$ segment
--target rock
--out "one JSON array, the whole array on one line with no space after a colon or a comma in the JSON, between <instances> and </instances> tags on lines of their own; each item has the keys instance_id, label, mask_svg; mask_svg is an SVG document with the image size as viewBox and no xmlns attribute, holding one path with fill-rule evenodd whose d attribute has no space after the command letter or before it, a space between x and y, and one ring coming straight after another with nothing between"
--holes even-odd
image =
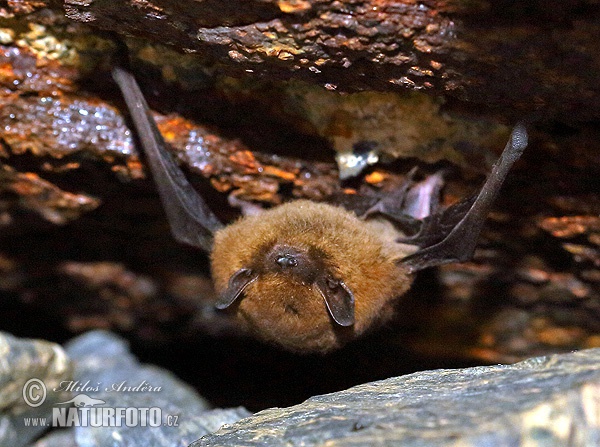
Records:
<instances>
[{"instance_id":1,"label":"rock","mask_svg":"<svg viewBox=\"0 0 600 447\"><path fill-rule=\"evenodd\" d=\"M45 436L30 447L78 447L75 438L73 430L62 430L58 431L54 431Z\"/></svg>"},{"instance_id":2,"label":"rock","mask_svg":"<svg viewBox=\"0 0 600 447\"><path fill-rule=\"evenodd\" d=\"M309 446L354 446L401 445L406 447L429 446L552 445L591 446L600 444L600 348L568 354L534 358L512 365L500 365L451 370L426 371L357 386L344 391L314 397L294 407L267 409L204 437L191 445L197 447L233 445L256 446L296 445Z\"/></svg>"},{"instance_id":3,"label":"rock","mask_svg":"<svg viewBox=\"0 0 600 447\"><path fill-rule=\"evenodd\" d=\"M100 0L89 2L66 0L58 3L69 19L119 33L165 42L213 63L226 73L241 76L263 76L272 79L297 79L321 85L330 90L424 90L457 98L519 116L535 111L537 116L559 116L571 120L593 119L599 117L598 56L596 45L600 31L594 0L580 0L574 5L570 2L537 2L524 7L520 2L479 0L475 1L381 2L377 0L356 1L294 1L272 0L228 2L225 11L222 2L181 2L177 0L162 0L159 6L152 3L142 6L135 0L119 2Z\"/></svg>"},{"instance_id":4,"label":"rock","mask_svg":"<svg viewBox=\"0 0 600 447\"><path fill-rule=\"evenodd\" d=\"M75 426L75 438L77 446L172 446L186 445L201 436L217 429L224 424L234 422L251 414L243 408L220 410L208 410L208 404L191 388L162 368L140 364L128 350L127 343L122 339L110 333L102 331L94 331L81 336L69 342L66 349L75 362L75 367L73 387L78 394L73 400L90 401L92 406L119 408L141 408L158 409L160 416L159 426L149 427L139 423L129 427L124 424L120 427L93 427ZM150 423L152 418L148 416L143 420Z\"/></svg>"},{"instance_id":5,"label":"rock","mask_svg":"<svg viewBox=\"0 0 600 447\"><path fill-rule=\"evenodd\" d=\"M467 119L462 115L443 110L443 99L418 92L403 95L370 91L347 95L324 90L310 84L290 83L281 91L282 111L310 123L318 135L326 138L337 153L336 159L341 179L355 176L365 167L379 162L413 157L431 164L445 159L471 170L487 170L483 161L487 156L490 161L496 157L485 153L485 148L494 148L499 151L506 143L510 130L507 126L482 119Z\"/></svg>"},{"instance_id":6,"label":"rock","mask_svg":"<svg viewBox=\"0 0 600 447\"><path fill-rule=\"evenodd\" d=\"M252 415L249 411L242 407L227 409L219 409L207 410L190 416L187 427L192 435L196 437L211 433L225 424L232 424L243 418ZM165 437L159 441L156 436L150 437L147 431L143 433L135 431L126 433L121 440L122 444L114 444L114 439L105 440L95 439L91 439L94 446L123 445L135 445L136 447L148 445L155 446L181 446L183 442L186 446L189 441L180 441L175 435L170 438ZM77 442L74 430L62 430L52 432L32 445L31 447L80 447L83 445L88 446L89 444L82 444ZM132 444L126 444L127 441Z\"/></svg>"},{"instance_id":7,"label":"rock","mask_svg":"<svg viewBox=\"0 0 600 447\"><path fill-rule=\"evenodd\" d=\"M225 424L232 424L243 418L252 415L249 411L242 407L237 408L207 410L190 417L190 423L186 425L192 434L196 437L211 433ZM136 447L149 445L154 446L181 446L183 442L186 446L188 441L181 441L175 436L168 438L165 437L159 440L157 436L149 437L147 431L143 435L141 432L133 431L131 433L127 432L121 439L120 444L114 444L114 439L105 440L84 438L84 442L91 441L93 446L124 445L135 445ZM91 444L82 444L77 442L74 430L61 430L52 432L35 443L30 447L75 447L88 446ZM124 444L127 442L131 444Z\"/></svg>"},{"instance_id":8,"label":"rock","mask_svg":"<svg viewBox=\"0 0 600 447\"><path fill-rule=\"evenodd\" d=\"M30 425L30 421L51 416L53 404L69 399L69 393L64 391L54 392L63 380L70 380L72 372L72 365L62 348L56 344L41 340L20 339L6 333L0 333L0 445L13 446L17 447L26 445L46 429L46 424L42 423L38 426ZM29 399L30 405L26 402L25 398Z\"/></svg>"},{"instance_id":9,"label":"rock","mask_svg":"<svg viewBox=\"0 0 600 447\"><path fill-rule=\"evenodd\" d=\"M48 221L59 225L78 218L84 212L91 211L99 205L100 201L84 194L73 194L63 190L33 173L20 173L8 166L0 165L0 193L12 193L21 197L20 205L22 208L36 213Z\"/></svg>"},{"instance_id":10,"label":"rock","mask_svg":"<svg viewBox=\"0 0 600 447\"><path fill-rule=\"evenodd\" d=\"M191 416L195 429L194 434L203 436L214 432L226 424L233 424L242 419L253 415L243 407L236 407L238 408L218 409L208 410L196 415Z\"/></svg>"},{"instance_id":11,"label":"rock","mask_svg":"<svg viewBox=\"0 0 600 447\"><path fill-rule=\"evenodd\" d=\"M186 385L166 370L152 365L141 365L129 351L127 341L111 333L103 331L91 331L68 342L65 349L75 364L74 379L80 386L89 381L89 386L98 388L98 391L92 391L80 390L91 396L119 406L136 406L123 404L147 403L150 395L153 406L164 405L175 408L185 408L192 412L197 412L207 409L208 405L193 389ZM139 390L132 390L126 387L134 387L143 384Z\"/></svg>"}]
</instances>

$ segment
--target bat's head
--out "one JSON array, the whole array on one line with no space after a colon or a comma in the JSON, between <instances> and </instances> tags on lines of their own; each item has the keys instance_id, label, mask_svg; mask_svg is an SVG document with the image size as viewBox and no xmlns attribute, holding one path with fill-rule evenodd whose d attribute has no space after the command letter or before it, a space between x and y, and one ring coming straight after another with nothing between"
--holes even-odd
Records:
<instances>
[{"instance_id":1,"label":"bat's head","mask_svg":"<svg viewBox=\"0 0 600 447\"><path fill-rule=\"evenodd\" d=\"M327 351L337 347L368 329L375 322L384 320L392 315L390 300L409 289L411 279L396 262L397 253L392 253L382 237L368 225L351 213L337 207L305 201L296 201L265 212L258 216L247 217L219 231L216 235L212 258L213 277L219 296L217 308L230 308L247 328L265 340L295 351Z\"/></svg>"}]
</instances>

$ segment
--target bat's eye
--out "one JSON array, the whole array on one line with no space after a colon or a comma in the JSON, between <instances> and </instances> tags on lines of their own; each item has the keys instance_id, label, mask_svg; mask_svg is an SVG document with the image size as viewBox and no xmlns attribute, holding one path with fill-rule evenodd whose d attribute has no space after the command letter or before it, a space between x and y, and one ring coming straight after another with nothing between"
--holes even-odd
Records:
<instances>
[{"instance_id":1,"label":"bat's eye","mask_svg":"<svg viewBox=\"0 0 600 447\"><path fill-rule=\"evenodd\" d=\"M280 267L284 268L295 267L298 265L298 261L296 257L294 255L288 254L285 254L281 255L276 258L276 262Z\"/></svg>"}]
</instances>

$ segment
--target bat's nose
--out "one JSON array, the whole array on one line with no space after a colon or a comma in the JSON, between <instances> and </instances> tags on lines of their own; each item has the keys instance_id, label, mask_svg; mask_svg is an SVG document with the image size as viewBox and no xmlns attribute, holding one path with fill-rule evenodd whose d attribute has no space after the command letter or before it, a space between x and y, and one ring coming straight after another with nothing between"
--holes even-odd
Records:
<instances>
[{"instance_id":1,"label":"bat's nose","mask_svg":"<svg viewBox=\"0 0 600 447\"><path fill-rule=\"evenodd\" d=\"M276 259L276 263L282 268L286 268L295 267L298 265L298 261L295 256L294 256L290 254L285 254L278 256Z\"/></svg>"}]
</instances>

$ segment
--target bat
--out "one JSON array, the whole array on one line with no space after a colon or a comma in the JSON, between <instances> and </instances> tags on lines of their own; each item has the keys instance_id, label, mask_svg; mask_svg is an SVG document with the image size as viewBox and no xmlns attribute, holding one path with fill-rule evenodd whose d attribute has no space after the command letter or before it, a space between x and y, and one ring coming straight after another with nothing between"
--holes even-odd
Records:
<instances>
[{"instance_id":1,"label":"bat","mask_svg":"<svg viewBox=\"0 0 600 447\"><path fill-rule=\"evenodd\" d=\"M168 219L173 237L180 242L199 248L210 254L212 278L218 297L214 306L232 312L243 327L262 340L296 352L327 352L339 347L393 316L395 301L410 288L416 272L432 266L469 260L472 256L484 222L509 170L527 146L527 132L522 124L515 126L508 142L477 195L444 209L439 206L437 197L441 188L441 176L432 176L425 181L404 187L395 197L385 198L361 217L341 207L304 200L296 200L267 210L256 216L246 216L226 226L221 223L187 179L167 149L134 76L128 69L116 65L111 72L123 96L149 165ZM417 230L407 236L397 229L402 223Z\"/></svg>"}]
</instances>

